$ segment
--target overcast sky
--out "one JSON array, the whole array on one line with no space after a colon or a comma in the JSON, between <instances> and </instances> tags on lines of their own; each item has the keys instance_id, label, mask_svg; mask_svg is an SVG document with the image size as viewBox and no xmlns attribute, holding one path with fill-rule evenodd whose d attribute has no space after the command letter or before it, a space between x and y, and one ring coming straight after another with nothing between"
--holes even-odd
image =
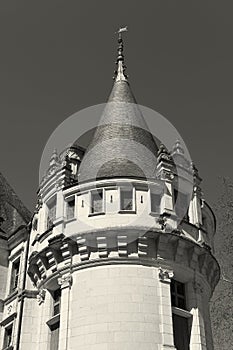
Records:
<instances>
[{"instance_id":1,"label":"overcast sky","mask_svg":"<svg viewBox=\"0 0 233 350\"><path fill-rule=\"evenodd\" d=\"M91 0L56 0L34 1L5 0L0 2L0 91L1 101L0 106L1 124L0 151L1 171L29 209L33 211L38 184L39 163L44 146L51 133L61 122L74 113L86 107L105 102L111 89L116 53L116 38L114 34L118 27L128 25L129 29L125 41L125 57L131 86L138 102L157 111L167 118L181 134L202 177L205 196L210 203L215 202L217 176L232 176L233 114L232 92L233 88L233 23L232 19L233 5L232 1L200 0L193 1L159 0L135 1Z\"/></svg>"}]
</instances>

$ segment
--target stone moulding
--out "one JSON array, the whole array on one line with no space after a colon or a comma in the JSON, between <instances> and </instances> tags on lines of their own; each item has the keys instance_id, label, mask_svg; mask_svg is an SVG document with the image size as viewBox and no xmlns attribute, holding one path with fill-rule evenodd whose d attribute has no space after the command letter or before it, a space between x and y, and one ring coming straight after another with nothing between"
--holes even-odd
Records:
<instances>
[{"instance_id":1,"label":"stone moulding","mask_svg":"<svg viewBox=\"0 0 233 350\"><path fill-rule=\"evenodd\" d=\"M52 238L49 242L49 246L38 252L34 252L29 259L29 264L28 273L37 288L41 287L56 276L57 279L61 272L72 268L72 270L95 265L123 263L144 264L151 266L160 266L162 261L167 261L169 265L176 264L184 266L193 271L195 270L200 274L204 276L213 291L219 277L219 265L209 250L201 245L197 244L183 236L171 233L153 232L149 232L145 235L137 238L133 241L128 241L127 230L124 234L116 231L115 235L116 246L112 246L112 241L109 240L108 234L102 232L92 237L91 246L88 237L79 235L70 239L61 234ZM166 282L170 279L169 275L169 271L165 272L161 271L160 276L161 281Z\"/></svg>"}]
</instances>

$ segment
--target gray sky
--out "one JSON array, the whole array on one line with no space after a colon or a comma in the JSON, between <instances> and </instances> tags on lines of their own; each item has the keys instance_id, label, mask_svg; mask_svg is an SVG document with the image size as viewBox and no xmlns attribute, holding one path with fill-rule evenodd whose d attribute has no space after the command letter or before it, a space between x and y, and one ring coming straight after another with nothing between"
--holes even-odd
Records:
<instances>
[{"instance_id":1,"label":"gray sky","mask_svg":"<svg viewBox=\"0 0 233 350\"><path fill-rule=\"evenodd\" d=\"M125 56L130 84L138 102L159 112L173 124L182 136L202 177L207 200L211 203L215 202L217 175L232 176L233 115L232 93L233 63L233 24L232 19L233 5L232 1L203 0L189 1L163 0L131 1L113 0L85 1L72 0L20 1L6 0L0 2L0 43L1 47L0 62L0 106L1 124L0 151L1 171L26 205L32 210L36 199L40 158L45 144L53 130L65 119L82 108L105 102L111 89L116 53L116 39L114 33L118 27L128 25L129 29L125 41Z\"/></svg>"}]
</instances>

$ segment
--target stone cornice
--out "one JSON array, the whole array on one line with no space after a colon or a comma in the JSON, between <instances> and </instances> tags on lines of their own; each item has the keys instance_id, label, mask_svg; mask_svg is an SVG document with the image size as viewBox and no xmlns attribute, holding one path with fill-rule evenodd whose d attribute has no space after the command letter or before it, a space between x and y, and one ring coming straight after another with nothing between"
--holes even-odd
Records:
<instances>
[{"instance_id":1,"label":"stone cornice","mask_svg":"<svg viewBox=\"0 0 233 350\"><path fill-rule=\"evenodd\" d=\"M180 234L167 233L161 232L148 232L145 236L135 238L132 242L127 235L127 230L123 233L115 232L115 246L112 246L112 242L107 232L92 236L90 242L88 237L78 235L72 239L67 238L62 234L56 236L51 239L48 246L41 251L32 254L29 260L29 267L28 272L34 283L38 287L44 284L48 279L67 267L73 270L74 267L88 265L89 267L93 264L103 264L105 260L111 263L122 263L124 258L129 263L141 263L153 266L157 261L160 266L161 259L170 264L180 264L198 272L205 277L213 290L219 278L219 266L215 259L209 250L200 244L197 244Z\"/></svg>"},{"instance_id":2,"label":"stone cornice","mask_svg":"<svg viewBox=\"0 0 233 350\"><path fill-rule=\"evenodd\" d=\"M17 298L20 302L23 298L36 298L38 291L36 290L31 290L26 289L19 291L17 290L7 296L4 300L0 300L0 303L4 304L2 305L6 305L8 304Z\"/></svg>"},{"instance_id":3,"label":"stone cornice","mask_svg":"<svg viewBox=\"0 0 233 350\"><path fill-rule=\"evenodd\" d=\"M26 289L22 290L19 294L18 292L18 300L20 301L25 298L32 299L36 299L38 294L38 291L36 290L31 290Z\"/></svg>"},{"instance_id":4,"label":"stone cornice","mask_svg":"<svg viewBox=\"0 0 233 350\"><path fill-rule=\"evenodd\" d=\"M6 305L12 301L17 298L18 294L18 292L16 289L15 291L8 295L4 300L4 305Z\"/></svg>"},{"instance_id":5,"label":"stone cornice","mask_svg":"<svg viewBox=\"0 0 233 350\"><path fill-rule=\"evenodd\" d=\"M138 187L142 187L147 188L151 186L155 186L163 183L164 182L159 179L153 180L149 180L149 179L146 181L142 179L132 178L128 178L118 177L120 178L115 178L91 181L80 184L77 184L77 183L66 186L63 191L64 195L75 193L85 192L86 191L94 188L101 187L119 186L120 182L121 184L132 182L133 186L137 188Z\"/></svg>"}]
</instances>

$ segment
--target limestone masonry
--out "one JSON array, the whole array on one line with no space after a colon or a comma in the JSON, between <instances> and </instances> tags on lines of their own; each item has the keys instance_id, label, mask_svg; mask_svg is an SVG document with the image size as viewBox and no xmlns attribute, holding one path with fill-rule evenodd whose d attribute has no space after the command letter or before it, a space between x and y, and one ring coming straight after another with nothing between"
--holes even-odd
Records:
<instances>
[{"instance_id":1,"label":"limestone masonry","mask_svg":"<svg viewBox=\"0 0 233 350\"><path fill-rule=\"evenodd\" d=\"M205 201L200 187L201 179L195 166L187 159L181 142L177 141L170 151L151 134L133 95L125 71L122 37L120 32L118 42L117 68L113 88L98 126L86 151L77 142L59 155L54 150L47 172L41 182L38 192L38 202L32 218L18 199L13 206L5 205L5 212L1 212L0 300L1 322L1 349L32 350L189 350L213 350L209 308L209 300L219 279L219 266L213 254L213 242L215 231L215 218L211 209ZM12 219L11 236L6 234L9 230L3 225L11 215Z\"/></svg>"}]
</instances>

